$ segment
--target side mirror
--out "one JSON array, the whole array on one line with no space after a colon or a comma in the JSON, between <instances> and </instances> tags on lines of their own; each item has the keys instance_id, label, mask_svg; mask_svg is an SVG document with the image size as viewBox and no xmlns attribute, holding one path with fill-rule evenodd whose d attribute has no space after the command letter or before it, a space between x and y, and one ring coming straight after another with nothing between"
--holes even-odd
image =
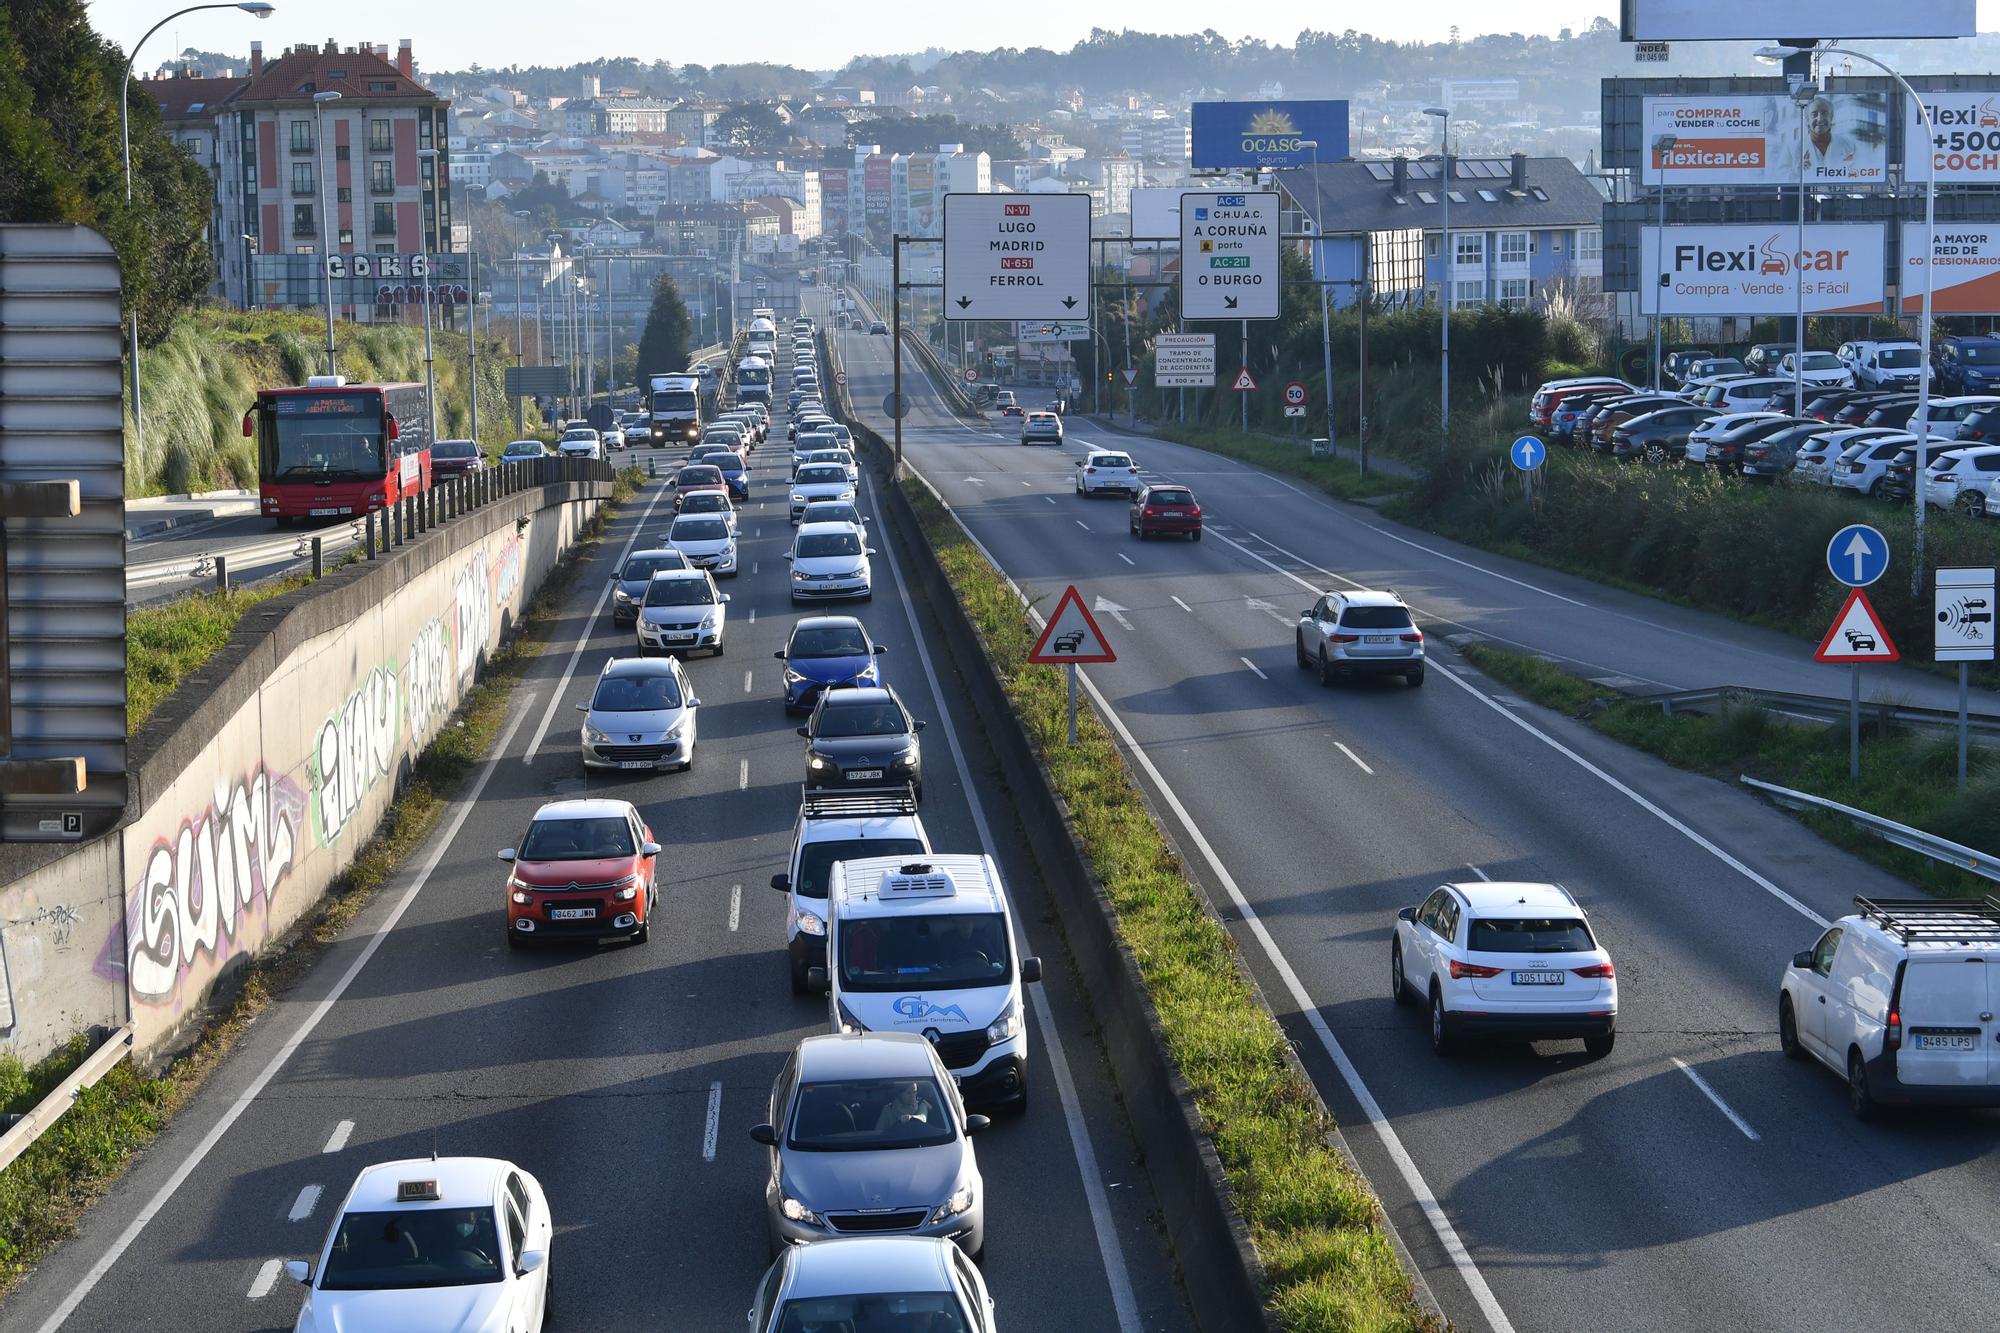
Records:
<instances>
[{"instance_id":1,"label":"side mirror","mask_svg":"<svg viewBox=\"0 0 2000 1333\"><path fill-rule=\"evenodd\" d=\"M521 1253L518 1261L517 1276L527 1276L540 1270L546 1262L547 1252L540 1250L528 1250Z\"/></svg>"},{"instance_id":2,"label":"side mirror","mask_svg":"<svg viewBox=\"0 0 2000 1333\"><path fill-rule=\"evenodd\" d=\"M718 599L719 603L724 604L731 602L732 598L731 594L718 594Z\"/></svg>"},{"instance_id":3,"label":"side mirror","mask_svg":"<svg viewBox=\"0 0 2000 1333\"><path fill-rule=\"evenodd\" d=\"M1300 620L1309 620L1313 618L1313 610L1310 608L1299 613Z\"/></svg>"},{"instance_id":4,"label":"side mirror","mask_svg":"<svg viewBox=\"0 0 2000 1333\"><path fill-rule=\"evenodd\" d=\"M786 653L783 649L774 651L772 655L774 659L782 661L786 659Z\"/></svg>"},{"instance_id":5,"label":"side mirror","mask_svg":"<svg viewBox=\"0 0 2000 1333\"><path fill-rule=\"evenodd\" d=\"M889 650L886 645L875 645L872 650L874 655L879 655L886 654Z\"/></svg>"},{"instance_id":6,"label":"side mirror","mask_svg":"<svg viewBox=\"0 0 2000 1333\"><path fill-rule=\"evenodd\" d=\"M586 703L580 702L574 705L575 710L579 712L588 713L590 706Z\"/></svg>"},{"instance_id":7,"label":"side mirror","mask_svg":"<svg viewBox=\"0 0 2000 1333\"><path fill-rule=\"evenodd\" d=\"M916 720L913 725L913 730L917 732L923 731L927 726L927 721L923 720Z\"/></svg>"},{"instance_id":8,"label":"side mirror","mask_svg":"<svg viewBox=\"0 0 2000 1333\"><path fill-rule=\"evenodd\" d=\"M772 874L770 881L770 888L782 892L788 892L790 883L789 876L783 873Z\"/></svg>"},{"instance_id":9,"label":"side mirror","mask_svg":"<svg viewBox=\"0 0 2000 1333\"><path fill-rule=\"evenodd\" d=\"M661 845L653 841L648 841L642 844L641 851L642 856L650 857L657 856L661 849Z\"/></svg>"},{"instance_id":10,"label":"side mirror","mask_svg":"<svg viewBox=\"0 0 2000 1333\"><path fill-rule=\"evenodd\" d=\"M1417 909L1414 905L1399 909L1398 918L1402 920L1414 923L1417 915Z\"/></svg>"},{"instance_id":11,"label":"side mirror","mask_svg":"<svg viewBox=\"0 0 2000 1333\"><path fill-rule=\"evenodd\" d=\"M511 863L515 862L517 858L517 852L515 848L507 848L499 851L497 855L498 859L504 862Z\"/></svg>"},{"instance_id":12,"label":"side mirror","mask_svg":"<svg viewBox=\"0 0 2000 1333\"><path fill-rule=\"evenodd\" d=\"M864 553L869 556L872 556L879 553L876 548L864 548Z\"/></svg>"},{"instance_id":13,"label":"side mirror","mask_svg":"<svg viewBox=\"0 0 2000 1333\"><path fill-rule=\"evenodd\" d=\"M697 697L690 697L687 702L688 708L698 708L702 701Z\"/></svg>"},{"instance_id":14,"label":"side mirror","mask_svg":"<svg viewBox=\"0 0 2000 1333\"><path fill-rule=\"evenodd\" d=\"M1813 950L1804 950L1795 954L1792 959L1792 966L1806 970L1811 970L1814 962Z\"/></svg>"},{"instance_id":15,"label":"side mirror","mask_svg":"<svg viewBox=\"0 0 2000 1333\"><path fill-rule=\"evenodd\" d=\"M301 1260L286 1261L285 1268L287 1276L298 1283L309 1284L313 1275L313 1268L309 1262Z\"/></svg>"},{"instance_id":16,"label":"side mirror","mask_svg":"<svg viewBox=\"0 0 2000 1333\"><path fill-rule=\"evenodd\" d=\"M811 733L808 725L801 725L796 728L796 733L802 737L810 738Z\"/></svg>"},{"instance_id":17,"label":"side mirror","mask_svg":"<svg viewBox=\"0 0 2000 1333\"><path fill-rule=\"evenodd\" d=\"M771 1147L777 1147L777 1134L775 1126L766 1123L753 1126L749 1132L753 1141Z\"/></svg>"},{"instance_id":18,"label":"side mirror","mask_svg":"<svg viewBox=\"0 0 2000 1333\"><path fill-rule=\"evenodd\" d=\"M965 1126L965 1133L969 1136L982 1132L990 1126L991 1122L989 1117L979 1114L970 1114L966 1117Z\"/></svg>"},{"instance_id":19,"label":"side mirror","mask_svg":"<svg viewBox=\"0 0 2000 1333\"><path fill-rule=\"evenodd\" d=\"M1020 976L1023 983L1039 983L1042 979L1042 963L1038 956L1030 956L1023 959L1020 966Z\"/></svg>"},{"instance_id":20,"label":"side mirror","mask_svg":"<svg viewBox=\"0 0 2000 1333\"><path fill-rule=\"evenodd\" d=\"M790 552L785 552L782 557L785 560L789 562L795 559L794 553Z\"/></svg>"},{"instance_id":21,"label":"side mirror","mask_svg":"<svg viewBox=\"0 0 2000 1333\"><path fill-rule=\"evenodd\" d=\"M829 980L827 968L823 966L812 966L807 969L807 985L810 990L823 992L829 989Z\"/></svg>"}]
</instances>

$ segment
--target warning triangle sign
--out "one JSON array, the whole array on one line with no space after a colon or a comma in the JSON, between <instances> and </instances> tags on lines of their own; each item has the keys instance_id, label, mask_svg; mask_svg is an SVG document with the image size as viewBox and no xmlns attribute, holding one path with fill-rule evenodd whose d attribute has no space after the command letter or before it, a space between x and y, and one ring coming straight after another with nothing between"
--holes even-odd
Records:
<instances>
[{"instance_id":1,"label":"warning triangle sign","mask_svg":"<svg viewBox=\"0 0 2000 1333\"><path fill-rule=\"evenodd\" d=\"M1814 656L1817 661L1831 663L1867 663L1900 661L1900 654L1862 588L1853 588Z\"/></svg>"},{"instance_id":2,"label":"warning triangle sign","mask_svg":"<svg viewBox=\"0 0 2000 1333\"><path fill-rule=\"evenodd\" d=\"M1116 660L1115 655L1081 598L1076 587L1070 584L1065 590L1030 655L1029 661L1044 664L1111 663Z\"/></svg>"},{"instance_id":3,"label":"warning triangle sign","mask_svg":"<svg viewBox=\"0 0 2000 1333\"><path fill-rule=\"evenodd\" d=\"M1249 370L1245 367L1241 369L1233 384L1232 388L1237 391L1251 391L1256 389L1256 384Z\"/></svg>"}]
</instances>

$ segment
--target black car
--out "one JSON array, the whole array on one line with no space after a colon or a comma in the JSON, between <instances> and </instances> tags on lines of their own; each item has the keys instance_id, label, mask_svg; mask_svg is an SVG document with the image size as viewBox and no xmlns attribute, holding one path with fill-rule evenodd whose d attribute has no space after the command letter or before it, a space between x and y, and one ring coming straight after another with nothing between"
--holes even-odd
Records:
<instances>
[{"instance_id":1,"label":"black car","mask_svg":"<svg viewBox=\"0 0 2000 1333\"><path fill-rule=\"evenodd\" d=\"M1896 393L1863 396L1850 401L1842 406L1833 416L1833 422L1844 425L1864 425L1871 414L1883 406L1907 400L1911 403L1914 411L1914 396Z\"/></svg>"},{"instance_id":2,"label":"black car","mask_svg":"<svg viewBox=\"0 0 2000 1333\"><path fill-rule=\"evenodd\" d=\"M1955 443L2000 443L2000 405L1977 409L1961 420Z\"/></svg>"},{"instance_id":3,"label":"black car","mask_svg":"<svg viewBox=\"0 0 2000 1333\"><path fill-rule=\"evenodd\" d=\"M1707 447L1704 463L1729 471L1741 470L1746 448L1752 444L1808 424L1816 428L1820 423L1806 423L1790 416L1747 422L1711 440Z\"/></svg>"},{"instance_id":4,"label":"black car","mask_svg":"<svg viewBox=\"0 0 2000 1333\"><path fill-rule=\"evenodd\" d=\"M926 723L912 718L894 691L886 687L853 687L823 690L809 722L797 730L806 740L806 787L897 787L911 783L919 800L922 793L921 749L918 735Z\"/></svg>"},{"instance_id":5,"label":"black car","mask_svg":"<svg viewBox=\"0 0 2000 1333\"><path fill-rule=\"evenodd\" d=\"M1909 426L1919 408L1915 398L1884 403L1871 412L1860 424L1901 429Z\"/></svg>"},{"instance_id":6,"label":"black car","mask_svg":"<svg viewBox=\"0 0 2000 1333\"><path fill-rule=\"evenodd\" d=\"M1771 374L1776 372L1779 361L1787 354L1796 350L1793 343L1766 343L1753 345L1741 359L1747 371L1759 374Z\"/></svg>"},{"instance_id":7,"label":"black car","mask_svg":"<svg viewBox=\"0 0 2000 1333\"><path fill-rule=\"evenodd\" d=\"M1608 450L1614 457L1660 463L1680 460L1684 455L1689 435L1694 428L1715 415L1712 409L1682 406L1653 411L1626 421L1614 429Z\"/></svg>"},{"instance_id":8,"label":"black car","mask_svg":"<svg viewBox=\"0 0 2000 1333\"><path fill-rule=\"evenodd\" d=\"M617 574L613 575L612 617L614 625L628 625L636 621L639 605L655 572L690 568L685 556L676 549L662 547L632 551Z\"/></svg>"},{"instance_id":9,"label":"black car","mask_svg":"<svg viewBox=\"0 0 2000 1333\"><path fill-rule=\"evenodd\" d=\"M1692 363L1713 358L1717 354L1711 349L1688 349L1666 353L1662 361L1662 378L1677 384L1682 383L1687 369Z\"/></svg>"},{"instance_id":10,"label":"black car","mask_svg":"<svg viewBox=\"0 0 2000 1333\"><path fill-rule=\"evenodd\" d=\"M1773 480L1792 471L1800 448L1812 439L1833 429L1820 421L1809 421L1802 424L1783 423L1780 430L1743 443L1737 465L1740 473L1746 478Z\"/></svg>"},{"instance_id":11,"label":"black car","mask_svg":"<svg viewBox=\"0 0 2000 1333\"><path fill-rule=\"evenodd\" d=\"M1800 415L1822 422L1830 423L1837 412L1847 404L1863 397L1871 396L1872 391L1848 389L1819 390L1816 394L1809 388L1804 410Z\"/></svg>"}]
</instances>

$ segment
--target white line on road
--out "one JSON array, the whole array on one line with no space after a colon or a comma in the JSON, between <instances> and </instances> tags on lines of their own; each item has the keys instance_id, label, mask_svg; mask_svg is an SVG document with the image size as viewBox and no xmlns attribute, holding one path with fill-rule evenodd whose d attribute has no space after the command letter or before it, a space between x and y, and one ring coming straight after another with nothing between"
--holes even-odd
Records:
<instances>
[{"instance_id":1,"label":"white line on road","mask_svg":"<svg viewBox=\"0 0 2000 1333\"><path fill-rule=\"evenodd\" d=\"M342 1120L337 1124L322 1150L326 1154L338 1153L345 1147L355 1127L354 1121Z\"/></svg>"},{"instance_id":2,"label":"white line on road","mask_svg":"<svg viewBox=\"0 0 2000 1333\"><path fill-rule=\"evenodd\" d=\"M301 1189L288 1214L288 1220L294 1222L302 1221L310 1216L323 1192L323 1187L318 1184L308 1184Z\"/></svg>"},{"instance_id":3,"label":"white line on road","mask_svg":"<svg viewBox=\"0 0 2000 1333\"><path fill-rule=\"evenodd\" d=\"M1366 774L1373 776L1375 771L1344 743L1335 740L1336 747L1358 767Z\"/></svg>"},{"instance_id":4,"label":"white line on road","mask_svg":"<svg viewBox=\"0 0 2000 1333\"><path fill-rule=\"evenodd\" d=\"M1056 505L1058 502L1055 496L1045 495L1041 498L1052 505Z\"/></svg>"},{"instance_id":5,"label":"white line on road","mask_svg":"<svg viewBox=\"0 0 2000 1333\"><path fill-rule=\"evenodd\" d=\"M705 1161L715 1161L719 1126L720 1107L723 1084L719 1081L714 1081L710 1088L705 1119L702 1154Z\"/></svg>"},{"instance_id":6,"label":"white line on road","mask_svg":"<svg viewBox=\"0 0 2000 1333\"><path fill-rule=\"evenodd\" d=\"M283 1260L274 1258L267 1261L260 1267L247 1292L247 1298L251 1300L259 1300L270 1294L283 1270Z\"/></svg>"},{"instance_id":7,"label":"white line on road","mask_svg":"<svg viewBox=\"0 0 2000 1333\"><path fill-rule=\"evenodd\" d=\"M747 758L742 758L740 762L739 775L739 790L746 790L749 783L749 766Z\"/></svg>"},{"instance_id":8,"label":"white line on road","mask_svg":"<svg viewBox=\"0 0 2000 1333\"><path fill-rule=\"evenodd\" d=\"M1176 595L1170 595L1172 600L1185 611L1193 615L1193 608Z\"/></svg>"},{"instance_id":9,"label":"white line on road","mask_svg":"<svg viewBox=\"0 0 2000 1333\"><path fill-rule=\"evenodd\" d=\"M742 884L732 885L727 925L729 931L734 932L739 929L741 904Z\"/></svg>"},{"instance_id":10,"label":"white line on road","mask_svg":"<svg viewBox=\"0 0 2000 1333\"><path fill-rule=\"evenodd\" d=\"M1261 679L1268 680L1268 676L1247 657L1238 657L1241 662Z\"/></svg>"},{"instance_id":11,"label":"white line on road","mask_svg":"<svg viewBox=\"0 0 2000 1333\"><path fill-rule=\"evenodd\" d=\"M1025 488L1031 488L1032 483L1028 480L1023 480L1019 483Z\"/></svg>"},{"instance_id":12,"label":"white line on road","mask_svg":"<svg viewBox=\"0 0 2000 1333\"><path fill-rule=\"evenodd\" d=\"M1089 526L1079 519L1078 520L1074 520L1080 528L1082 528L1086 531L1090 531Z\"/></svg>"},{"instance_id":13,"label":"white line on road","mask_svg":"<svg viewBox=\"0 0 2000 1333\"><path fill-rule=\"evenodd\" d=\"M1491 882L1491 877L1477 865L1471 863L1467 863L1467 868L1473 872L1481 880L1487 882Z\"/></svg>"},{"instance_id":14,"label":"white line on road","mask_svg":"<svg viewBox=\"0 0 2000 1333\"><path fill-rule=\"evenodd\" d=\"M1758 1133L1732 1109L1697 1071L1678 1057L1671 1057L1674 1063L1715 1106L1751 1141L1761 1141Z\"/></svg>"},{"instance_id":15,"label":"white line on road","mask_svg":"<svg viewBox=\"0 0 2000 1333\"><path fill-rule=\"evenodd\" d=\"M756 622L757 611L753 606L748 613L748 623L754 625Z\"/></svg>"},{"instance_id":16,"label":"white line on road","mask_svg":"<svg viewBox=\"0 0 2000 1333\"><path fill-rule=\"evenodd\" d=\"M760 567L760 562L753 561L752 569L751 571L754 576L758 574Z\"/></svg>"},{"instance_id":17,"label":"white line on road","mask_svg":"<svg viewBox=\"0 0 2000 1333\"><path fill-rule=\"evenodd\" d=\"M753 691L753 678L754 674L752 670L746 670L744 674L744 691L747 695Z\"/></svg>"},{"instance_id":18,"label":"white line on road","mask_svg":"<svg viewBox=\"0 0 2000 1333\"><path fill-rule=\"evenodd\" d=\"M1136 563L1127 555L1121 552L1118 554L1119 558L1129 565L1136 567Z\"/></svg>"},{"instance_id":19,"label":"white line on road","mask_svg":"<svg viewBox=\"0 0 2000 1333\"><path fill-rule=\"evenodd\" d=\"M475 781L434 842L431 853L393 909L377 925L354 962L229 1107L93 1265L36 1333L55 1333L121 1259L147 1225L156 1216L331 1011L422 891L482 796L500 756L504 754L533 704L534 691L528 692Z\"/></svg>"}]
</instances>

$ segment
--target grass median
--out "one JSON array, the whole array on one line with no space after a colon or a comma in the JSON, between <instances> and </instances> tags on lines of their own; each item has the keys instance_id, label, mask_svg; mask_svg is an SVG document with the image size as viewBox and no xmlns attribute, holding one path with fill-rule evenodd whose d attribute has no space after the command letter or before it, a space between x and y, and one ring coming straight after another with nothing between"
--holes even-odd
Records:
<instances>
[{"instance_id":1,"label":"grass median","mask_svg":"<svg viewBox=\"0 0 2000 1333\"><path fill-rule=\"evenodd\" d=\"M1585 722L1606 735L1686 769L1735 784L1741 774L1837 801L1981 850L2000 851L2000 755L1977 744L1970 749L1966 788L1956 786L1956 735L1863 722L1860 783L1849 783L1849 727L1781 717L1749 703L1726 705L1713 715L1667 714L1656 705L1623 697L1542 658L1476 642L1460 649L1475 666L1538 703ZM1994 882L1882 841L1836 815L1811 813L1798 816L1814 831L1926 891L1949 897L1994 893Z\"/></svg>"},{"instance_id":2,"label":"grass median","mask_svg":"<svg viewBox=\"0 0 2000 1333\"><path fill-rule=\"evenodd\" d=\"M1088 709L1078 714L1079 744L1067 745L1066 684L1059 669L1028 663L1035 633L1012 589L920 482L904 490L1069 811L1093 870L1113 903L1121 936L1136 958L1174 1061L1189 1084L1271 1281L1270 1304L1282 1327L1302 1333L1435 1329L1379 1220L1379 1207L1368 1185L1330 1142L1331 1121L1312 1087L1287 1060L1287 1036L1244 977L1231 939L1182 869L1136 786L1110 733Z\"/></svg>"},{"instance_id":3,"label":"grass median","mask_svg":"<svg viewBox=\"0 0 2000 1333\"><path fill-rule=\"evenodd\" d=\"M1307 439L1290 442L1215 426L1162 423L1150 428L1158 438L1203 449L1276 473L1299 478L1335 498L1352 501L1399 495L1411 489L1411 479L1379 469L1363 475L1351 444L1344 447L1338 459L1312 457Z\"/></svg>"}]
</instances>

